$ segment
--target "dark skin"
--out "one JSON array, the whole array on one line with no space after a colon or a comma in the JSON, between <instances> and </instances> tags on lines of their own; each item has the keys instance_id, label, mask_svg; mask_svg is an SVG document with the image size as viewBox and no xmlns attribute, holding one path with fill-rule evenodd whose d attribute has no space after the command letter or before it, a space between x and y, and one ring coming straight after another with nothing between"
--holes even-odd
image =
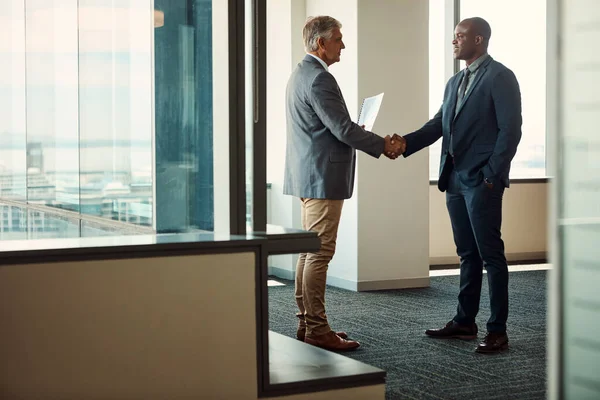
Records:
<instances>
[{"instance_id":1,"label":"dark skin","mask_svg":"<svg viewBox=\"0 0 600 400\"><path fill-rule=\"evenodd\" d=\"M462 21L456 26L452 43L454 50L454 58L460 60L464 60L468 66L480 57L487 53L488 44L491 35L488 28L476 18L470 18ZM406 140L400 135L394 134L392 138L395 141L400 142L404 149L406 148ZM490 183L485 183L490 189L494 186Z\"/></svg>"},{"instance_id":2,"label":"dark skin","mask_svg":"<svg viewBox=\"0 0 600 400\"><path fill-rule=\"evenodd\" d=\"M460 22L455 29L454 39L452 42L454 49L454 55L455 59L464 60L467 67L484 54L486 54L490 36L489 32L486 32L485 26L476 19L467 19ZM485 182L486 186L491 189L494 184Z\"/></svg>"},{"instance_id":3,"label":"dark skin","mask_svg":"<svg viewBox=\"0 0 600 400\"><path fill-rule=\"evenodd\" d=\"M468 66L480 57L487 53L487 49L489 40L489 33L485 32L486 28L475 19L467 19L462 21L456 26L452 43L454 50L454 58L465 61L467 66Z\"/></svg>"}]
</instances>

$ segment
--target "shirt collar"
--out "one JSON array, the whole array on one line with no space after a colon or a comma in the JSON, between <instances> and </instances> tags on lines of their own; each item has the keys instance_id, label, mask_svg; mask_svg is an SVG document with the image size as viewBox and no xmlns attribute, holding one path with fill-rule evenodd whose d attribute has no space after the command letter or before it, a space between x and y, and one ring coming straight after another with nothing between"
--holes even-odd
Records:
<instances>
[{"instance_id":1,"label":"shirt collar","mask_svg":"<svg viewBox=\"0 0 600 400\"><path fill-rule=\"evenodd\" d=\"M488 53L486 53L482 55L469 65L468 69L469 69L471 74L476 72L481 65L490 57Z\"/></svg>"},{"instance_id":2,"label":"shirt collar","mask_svg":"<svg viewBox=\"0 0 600 400\"><path fill-rule=\"evenodd\" d=\"M325 70L329 72L327 64L321 59L318 57L310 53L306 53L311 56L320 62L320 63L324 68Z\"/></svg>"}]
</instances>

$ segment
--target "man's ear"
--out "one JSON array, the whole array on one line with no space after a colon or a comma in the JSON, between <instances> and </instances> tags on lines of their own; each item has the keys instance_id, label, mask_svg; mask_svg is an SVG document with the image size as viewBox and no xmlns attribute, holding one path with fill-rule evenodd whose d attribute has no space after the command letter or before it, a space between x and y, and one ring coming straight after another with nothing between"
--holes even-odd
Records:
<instances>
[{"instance_id":1,"label":"man's ear","mask_svg":"<svg viewBox=\"0 0 600 400\"><path fill-rule=\"evenodd\" d=\"M476 45L480 45L483 44L484 38L483 40L483 36L479 35L476 35L475 37L475 41Z\"/></svg>"},{"instance_id":2,"label":"man's ear","mask_svg":"<svg viewBox=\"0 0 600 400\"><path fill-rule=\"evenodd\" d=\"M320 49L323 48L324 48L324 38L320 37L317 40L317 44Z\"/></svg>"}]
</instances>

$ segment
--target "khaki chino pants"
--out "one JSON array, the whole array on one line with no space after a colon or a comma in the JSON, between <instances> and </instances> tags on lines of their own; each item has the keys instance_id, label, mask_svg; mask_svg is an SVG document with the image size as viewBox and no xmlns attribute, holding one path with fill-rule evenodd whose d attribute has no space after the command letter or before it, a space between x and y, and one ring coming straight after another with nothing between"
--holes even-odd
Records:
<instances>
[{"instance_id":1,"label":"khaki chino pants","mask_svg":"<svg viewBox=\"0 0 600 400\"><path fill-rule=\"evenodd\" d=\"M306 325L306 335L314 337L328 333L330 329L325 311L325 292L327 271L329 263L333 256L335 251L338 229L344 200L336 200L301 198L301 211L302 225L304 230L316 232L321 241L321 246L319 251L315 253L301 253L296 266L295 295L299 310L300 326Z\"/></svg>"}]
</instances>

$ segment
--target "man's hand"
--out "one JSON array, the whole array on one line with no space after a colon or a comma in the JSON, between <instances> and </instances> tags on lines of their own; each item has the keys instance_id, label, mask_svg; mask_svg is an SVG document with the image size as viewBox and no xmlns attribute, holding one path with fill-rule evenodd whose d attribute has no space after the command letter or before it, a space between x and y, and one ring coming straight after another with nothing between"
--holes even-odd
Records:
<instances>
[{"instance_id":1,"label":"man's hand","mask_svg":"<svg viewBox=\"0 0 600 400\"><path fill-rule=\"evenodd\" d=\"M401 145L401 150L402 150L400 154L402 154L406 151L407 143L405 138L395 133L394 135L393 133L392 140L394 142L399 142Z\"/></svg>"},{"instance_id":2,"label":"man's hand","mask_svg":"<svg viewBox=\"0 0 600 400\"><path fill-rule=\"evenodd\" d=\"M400 156L405 151L406 147L406 140L402 137L396 134L395 133L393 138L388 135L385 138L385 143L384 154L389 158L393 160Z\"/></svg>"}]
</instances>

